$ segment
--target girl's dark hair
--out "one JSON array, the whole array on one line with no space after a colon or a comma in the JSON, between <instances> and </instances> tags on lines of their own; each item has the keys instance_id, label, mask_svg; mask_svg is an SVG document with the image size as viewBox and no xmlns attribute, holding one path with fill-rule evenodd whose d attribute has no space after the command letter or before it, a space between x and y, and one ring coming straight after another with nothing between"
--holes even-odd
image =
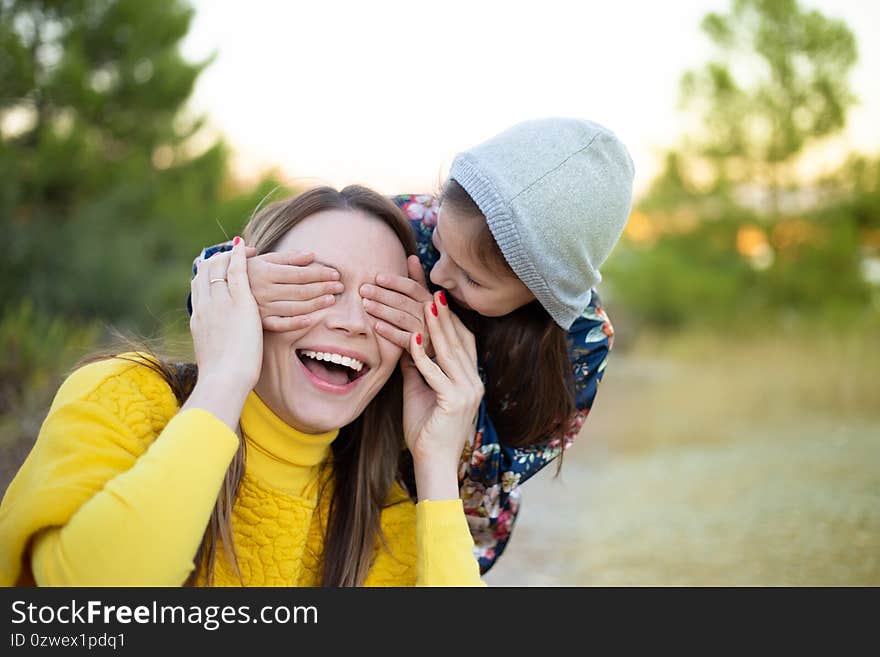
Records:
<instances>
[{"instance_id":1,"label":"girl's dark hair","mask_svg":"<svg viewBox=\"0 0 880 657\"><path fill-rule=\"evenodd\" d=\"M484 358L487 407L499 436L504 444L515 448L545 443L568 429L569 423L576 410L574 395L574 378L566 340L566 331L557 324L536 299L502 317L486 317L459 309L455 309L476 336L478 351ZM450 178L443 187L440 203L452 206L458 214L480 220L482 228L472 246L474 254L483 264L501 275L516 277L491 234L484 215L471 197L458 182Z\"/></svg>"},{"instance_id":2,"label":"girl's dark hair","mask_svg":"<svg viewBox=\"0 0 880 657\"><path fill-rule=\"evenodd\" d=\"M321 473L319 500L332 488L328 517L320 517L324 534L324 544L321 585L326 586L355 586L363 584L380 544L386 545L381 530L381 512L387 505L392 485L399 480L412 495L414 489L411 463L407 459L402 430L402 376L398 368L358 418L341 429L331 446L332 456L327 471ZM320 187L264 208L249 221L243 232L246 243L257 248L258 254L270 251L287 232L306 217L329 209L352 210L380 219L394 231L408 256L416 253L415 240L406 217L390 200L367 188L354 185L339 191L329 187ZM195 559L195 567L185 585L193 585L201 581L211 586L219 546L241 580L241 574L236 557L232 527L232 511L245 469L245 440L241 444L229 467ZM197 367L192 364L172 364L155 358L132 361L150 367L166 381L182 407L197 382Z\"/></svg>"}]
</instances>

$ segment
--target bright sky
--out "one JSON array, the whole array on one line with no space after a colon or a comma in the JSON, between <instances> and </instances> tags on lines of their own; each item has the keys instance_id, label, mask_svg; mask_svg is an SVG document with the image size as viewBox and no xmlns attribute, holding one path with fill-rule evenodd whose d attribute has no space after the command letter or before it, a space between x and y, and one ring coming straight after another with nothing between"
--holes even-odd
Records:
<instances>
[{"instance_id":1,"label":"bright sky","mask_svg":"<svg viewBox=\"0 0 880 657\"><path fill-rule=\"evenodd\" d=\"M387 194L435 190L455 154L522 120L543 116L578 116L595 120L616 132L630 149L636 164L636 191L643 191L658 170L661 148L678 143L686 124L676 110L679 80L684 70L704 64L711 51L698 26L707 11L727 11L728 0L614 1L507 0L367 1L316 0L311 2L195 0L196 18L184 45L184 56L196 60L216 51L216 60L201 77L190 107L206 116L234 148L236 169L246 177L276 166L289 183L367 184ZM880 147L880 50L875 32L880 25L880 3L861 0L801 0L805 5L845 20L856 35L860 53L851 82L862 103L851 112L847 134L826 152L828 162L849 148L875 153Z\"/></svg>"}]
</instances>

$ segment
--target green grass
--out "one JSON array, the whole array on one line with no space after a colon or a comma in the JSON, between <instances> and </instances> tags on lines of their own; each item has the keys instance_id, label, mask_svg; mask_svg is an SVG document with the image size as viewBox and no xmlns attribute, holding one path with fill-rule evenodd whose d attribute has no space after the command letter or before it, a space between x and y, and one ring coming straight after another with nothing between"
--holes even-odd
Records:
<instances>
[{"instance_id":1,"label":"green grass","mask_svg":"<svg viewBox=\"0 0 880 657\"><path fill-rule=\"evenodd\" d=\"M880 411L878 334L867 331L822 332L797 330L782 334L755 334L747 340L696 332L663 338L645 336L627 352L619 348L612 358L595 407L578 441L568 453L560 479L544 472L523 487L523 509L508 550L486 580L494 585L880 585Z\"/></svg>"}]
</instances>

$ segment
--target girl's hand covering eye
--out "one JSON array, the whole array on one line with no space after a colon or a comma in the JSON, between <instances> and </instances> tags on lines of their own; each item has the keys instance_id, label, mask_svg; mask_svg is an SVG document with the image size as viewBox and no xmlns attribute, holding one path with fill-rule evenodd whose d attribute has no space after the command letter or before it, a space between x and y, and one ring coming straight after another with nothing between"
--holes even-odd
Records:
<instances>
[{"instance_id":1,"label":"girl's hand covering eye","mask_svg":"<svg viewBox=\"0 0 880 657\"><path fill-rule=\"evenodd\" d=\"M332 305L335 301L335 295L343 292L345 286L339 281L340 275L336 269L314 262L315 253L289 253L273 252L249 257L247 261L248 276L252 292L258 306L263 327L270 331L292 331L307 327L311 321L310 313Z\"/></svg>"},{"instance_id":2,"label":"girl's hand covering eye","mask_svg":"<svg viewBox=\"0 0 880 657\"><path fill-rule=\"evenodd\" d=\"M385 273L377 275L375 285L366 284L361 286L360 291L366 312L377 321L375 327L378 334L400 347L409 351L413 335L422 334L424 342L422 346L430 352L430 343L425 326L423 307L432 300L418 256L410 255L407 261L409 277Z\"/></svg>"},{"instance_id":3,"label":"girl's hand covering eye","mask_svg":"<svg viewBox=\"0 0 880 657\"><path fill-rule=\"evenodd\" d=\"M403 424L406 444L413 456L420 499L450 499L458 497L457 471L467 437L473 434L475 421L485 389L478 373L475 337L448 307L441 304L438 291L435 302L422 305L427 332L431 334L436 354L436 363L424 352L424 336L414 335L409 355L404 354L401 361L404 384Z\"/></svg>"}]
</instances>

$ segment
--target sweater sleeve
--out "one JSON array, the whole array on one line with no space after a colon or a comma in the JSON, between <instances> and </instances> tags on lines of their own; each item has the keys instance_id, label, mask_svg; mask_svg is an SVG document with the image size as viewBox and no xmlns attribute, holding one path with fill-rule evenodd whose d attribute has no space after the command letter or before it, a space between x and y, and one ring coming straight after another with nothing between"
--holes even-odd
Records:
<instances>
[{"instance_id":1,"label":"sweater sleeve","mask_svg":"<svg viewBox=\"0 0 880 657\"><path fill-rule=\"evenodd\" d=\"M474 543L464 515L461 499L436 501L424 500L416 505L417 576L416 586L444 586L486 586L480 579L479 568L473 552Z\"/></svg>"},{"instance_id":2,"label":"sweater sleeve","mask_svg":"<svg viewBox=\"0 0 880 657\"><path fill-rule=\"evenodd\" d=\"M31 564L35 581L42 586L180 586L193 569L193 560L208 522L228 466L238 447L238 437L221 421L203 409L189 409L174 416L147 450L132 467L113 478L75 512L64 526L47 528L37 536L32 547ZM120 431L122 425L96 422L94 416L88 426L93 435L109 431Z\"/></svg>"}]
</instances>

